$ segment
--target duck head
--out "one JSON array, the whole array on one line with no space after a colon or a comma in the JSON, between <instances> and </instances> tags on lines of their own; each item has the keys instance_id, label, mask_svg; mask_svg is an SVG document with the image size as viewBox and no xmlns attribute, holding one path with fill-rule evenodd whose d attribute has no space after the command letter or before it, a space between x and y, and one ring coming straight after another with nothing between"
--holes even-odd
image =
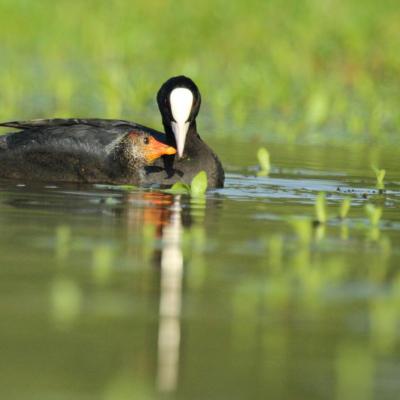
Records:
<instances>
[{"instance_id":1,"label":"duck head","mask_svg":"<svg viewBox=\"0 0 400 400\"><path fill-rule=\"evenodd\" d=\"M190 79L184 76L176 76L166 81L159 90L157 96L157 101L167 136L173 141L176 146L178 157L181 158L184 154L186 139L191 127L195 127L195 120L200 108L201 100L200 93L195 83Z\"/></svg>"}]
</instances>

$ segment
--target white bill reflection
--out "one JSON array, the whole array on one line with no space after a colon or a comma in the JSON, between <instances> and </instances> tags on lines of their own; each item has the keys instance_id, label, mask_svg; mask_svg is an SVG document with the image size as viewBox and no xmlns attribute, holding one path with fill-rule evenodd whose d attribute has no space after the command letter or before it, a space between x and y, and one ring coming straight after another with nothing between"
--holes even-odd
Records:
<instances>
[{"instance_id":1,"label":"white bill reflection","mask_svg":"<svg viewBox=\"0 0 400 400\"><path fill-rule=\"evenodd\" d=\"M175 196L171 212L170 222L164 227L162 236L160 302L159 311L158 354L157 377L157 384L159 392L171 392L175 390L178 384L179 368L179 356L181 329L180 323L182 294L183 262L183 257L181 245L183 227L182 226L180 196Z\"/></svg>"}]
</instances>

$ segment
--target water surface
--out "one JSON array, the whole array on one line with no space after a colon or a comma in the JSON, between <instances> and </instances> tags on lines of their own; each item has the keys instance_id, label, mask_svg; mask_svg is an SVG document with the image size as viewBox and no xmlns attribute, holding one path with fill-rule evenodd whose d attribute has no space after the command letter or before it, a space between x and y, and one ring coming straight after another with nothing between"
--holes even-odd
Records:
<instances>
[{"instance_id":1,"label":"water surface","mask_svg":"<svg viewBox=\"0 0 400 400\"><path fill-rule=\"evenodd\" d=\"M213 144L227 168L226 188L209 192L204 200L150 191L128 191L114 187L85 185L33 184L29 182L0 181L0 384L3 399L142 399L165 398L194 399L311 399L394 399L399 392L400 320L400 212L400 173L398 169L399 154L395 149L364 146L345 148L274 144L269 145L273 167L270 177L257 177L256 156L257 143L218 143ZM312 227L315 197L320 192L326 192L330 219L326 226ZM367 202L383 208L382 220L377 227L370 224L363 208ZM385 194L378 195L371 163L387 170ZM336 218L341 201L346 196L350 197L352 206L345 222Z\"/></svg>"}]
</instances>

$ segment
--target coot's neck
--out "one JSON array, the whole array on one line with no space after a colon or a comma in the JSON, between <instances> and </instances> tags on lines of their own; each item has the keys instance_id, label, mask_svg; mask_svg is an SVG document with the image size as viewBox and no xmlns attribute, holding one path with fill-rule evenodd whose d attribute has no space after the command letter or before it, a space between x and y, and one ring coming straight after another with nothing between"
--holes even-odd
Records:
<instances>
[{"instance_id":1,"label":"coot's neck","mask_svg":"<svg viewBox=\"0 0 400 400\"><path fill-rule=\"evenodd\" d=\"M197 146L199 141L201 141L200 137L197 131L196 121L195 120L190 123L188 131L186 138L184 151L182 159L189 155L195 154ZM176 142L174 134L171 127L170 123L163 122L164 127L167 138L167 144L176 147Z\"/></svg>"}]
</instances>

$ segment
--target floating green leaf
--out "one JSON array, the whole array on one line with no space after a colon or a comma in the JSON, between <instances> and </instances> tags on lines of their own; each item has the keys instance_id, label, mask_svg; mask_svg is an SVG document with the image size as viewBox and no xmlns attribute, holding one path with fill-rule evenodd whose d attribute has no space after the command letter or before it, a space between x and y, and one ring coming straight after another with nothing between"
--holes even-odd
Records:
<instances>
[{"instance_id":1,"label":"floating green leaf","mask_svg":"<svg viewBox=\"0 0 400 400\"><path fill-rule=\"evenodd\" d=\"M270 156L268 150L264 147L260 148L257 153L257 157L259 162L260 167L260 171L258 173L259 176L267 176L269 173L271 168L270 161Z\"/></svg>"},{"instance_id":2,"label":"floating green leaf","mask_svg":"<svg viewBox=\"0 0 400 400\"><path fill-rule=\"evenodd\" d=\"M207 180L207 175L205 171L200 171L192 180L190 190L191 194L193 197L197 197L204 196L205 192L206 192L208 183Z\"/></svg>"},{"instance_id":3,"label":"floating green leaf","mask_svg":"<svg viewBox=\"0 0 400 400\"><path fill-rule=\"evenodd\" d=\"M177 194L189 194L194 197L199 197L204 196L205 192L206 192L208 183L207 182L207 175L205 171L200 171L192 180L190 185L183 182L177 182L170 188L165 190L166 193Z\"/></svg>"},{"instance_id":4,"label":"floating green leaf","mask_svg":"<svg viewBox=\"0 0 400 400\"><path fill-rule=\"evenodd\" d=\"M173 194L190 194L190 187L189 185L182 182L177 182L170 188L165 190L165 192Z\"/></svg>"}]
</instances>

